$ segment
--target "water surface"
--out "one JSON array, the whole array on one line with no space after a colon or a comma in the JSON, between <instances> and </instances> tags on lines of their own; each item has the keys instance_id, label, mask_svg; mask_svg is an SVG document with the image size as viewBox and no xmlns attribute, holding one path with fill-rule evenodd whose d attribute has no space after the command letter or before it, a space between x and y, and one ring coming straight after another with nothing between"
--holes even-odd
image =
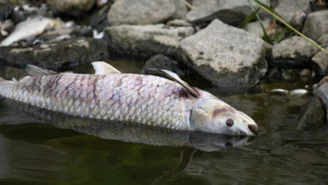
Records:
<instances>
[{"instance_id":1,"label":"water surface","mask_svg":"<svg viewBox=\"0 0 328 185\"><path fill-rule=\"evenodd\" d=\"M199 80L190 82L214 93L230 104L253 117L261 129L259 136L252 138L251 143L241 146L221 148L219 151L205 152L200 145L198 150L188 146L157 146L104 139L70 130L62 129L41 123L29 116L15 110L6 101L0 100L0 185L35 185L39 184L62 185L81 185L90 184L94 185L159 184L193 185L208 184L236 184L240 185L257 184L264 184L268 185L279 184L283 185L288 184L327 184L328 166L328 134L324 127L320 132L302 132L296 131L296 120L301 107L308 97L293 97L268 94L268 89L280 87L290 89L302 88L306 85L312 85L312 81L293 81L259 86L253 93L233 95L221 95L215 87L200 84ZM111 61L113 65L123 72L139 72L144 62L126 61ZM92 68L88 66L76 70L82 72L92 72Z\"/></svg>"}]
</instances>

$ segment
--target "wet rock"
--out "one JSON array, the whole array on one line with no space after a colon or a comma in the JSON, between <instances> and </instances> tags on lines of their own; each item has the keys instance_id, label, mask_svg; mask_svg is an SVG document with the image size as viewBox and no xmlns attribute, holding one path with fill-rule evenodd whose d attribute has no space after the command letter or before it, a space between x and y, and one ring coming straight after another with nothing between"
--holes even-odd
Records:
<instances>
[{"instance_id":1,"label":"wet rock","mask_svg":"<svg viewBox=\"0 0 328 185\"><path fill-rule=\"evenodd\" d=\"M313 56L315 57L312 57L312 61L317 65L315 65L317 70L320 76L321 75L328 75L328 55L322 51L320 51ZM325 49L328 50L328 47Z\"/></svg>"},{"instance_id":2,"label":"wet rock","mask_svg":"<svg viewBox=\"0 0 328 185\"><path fill-rule=\"evenodd\" d=\"M218 20L214 20L208 27L200 31L196 34L181 41L179 48L179 53L186 64L190 66L206 79L207 79L217 86L235 88L252 86L258 83L259 79L267 72L267 64L264 57L266 48L263 40L241 29L238 29L225 24Z\"/></svg>"},{"instance_id":3,"label":"wet rock","mask_svg":"<svg viewBox=\"0 0 328 185\"><path fill-rule=\"evenodd\" d=\"M96 11L92 14L86 17L86 20L91 27L99 31L105 30L103 29L109 25L109 24L107 20L107 15L109 8L109 7L107 4L100 9Z\"/></svg>"},{"instance_id":4,"label":"wet rock","mask_svg":"<svg viewBox=\"0 0 328 185\"><path fill-rule=\"evenodd\" d=\"M26 64L35 64L43 68L58 70L62 69L66 67L74 66L98 60L103 60L108 58L107 47L105 41L88 38L75 39L69 40L56 43L45 44L38 46L17 48L5 47L0 47L0 60L3 60L12 65L21 67L25 67Z\"/></svg>"},{"instance_id":5,"label":"wet rock","mask_svg":"<svg viewBox=\"0 0 328 185\"><path fill-rule=\"evenodd\" d=\"M114 25L130 24L133 25L142 25L158 23L163 22L170 19L180 18L184 18L187 12L187 9L183 1L184 0L151 0L153 1L145 0L137 0L139 1L131 0L117 0L111 7L108 13L108 20L109 24Z\"/></svg>"},{"instance_id":6,"label":"wet rock","mask_svg":"<svg viewBox=\"0 0 328 185\"><path fill-rule=\"evenodd\" d=\"M302 32L304 34L312 39L317 40L324 34L328 33L328 20L327 22L328 16L328 10L324 10L326 11L320 11L312 13L309 14L307 19L306 20L303 27Z\"/></svg>"},{"instance_id":7,"label":"wet rock","mask_svg":"<svg viewBox=\"0 0 328 185\"><path fill-rule=\"evenodd\" d=\"M152 68L163 69L171 71L181 76L185 75L184 71L178 61L173 60L166 56L161 54L159 54L152 57L148 60L142 70L144 71L149 68Z\"/></svg>"},{"instance_id":8,"label":"wet rock","mask_svg":"<svg viewBox=\"0 0 328 185\"><path fill-rule=\"evenodd\" d=\"M14 79L13 78L18 80L27 75L27 74L24 69L11 67L7 67L5 71L5 77L4 75L5 79L12 80L10 79Z\"/></svg>"},{"instance_id":9,"label":"wet rock","mask_svg":"<svg viewBox=\"0 0 328 185\"><path fill-rule=\"evenodd\" d=\"M313 94L321 99L325 112L326 116L325 117L327 123L328 119L328 115L327 117L328 111L327 113L328 109L328 78L327 76L323 78L319 83L314 85L313 88Z\"/></svg>"},{"instance_id":10,"label":"wet rock","mask_svg":"<svg viewBox=\"0 0 328 185\"><path fill-rule=\"evenodd\" d=\"M300 72L300 77L307 78L309 78L313 76L313 74L312 70L308 69L302 69Z\"/></svg>"},{"instance_id":11,"label":"wet rock","mask_svg":"<svg viewBox=\"0 0 328 185\"><path fill-rule=\"evenodd\" d=\"M309 42L304 39L301 37L297 36L293 36L279 43L274 45L272 50L273 60L270 64L274 66L282 67L283 68L287 68L306 67L311 66L311 62L310 58L319 50Z\"/></svg>"},{"instance_id":12,"label":"wet rock","mask_svg":"<svg viewBox=\"0 0 328 185\"><path fill-rule=\"evenodd\" d=\"M179 27L177 28L165 26L162 24L158 24L156 25L128 25L112 26L105 29L105 39L108 43L111 50L117 53L126 54L145 57L150 57L154 55L159 53L164 54L168 56L174 56L179 43L182 39L191 35L194 33L194 29L191 27Z\"/></svg>"},{"instance_id":13,"label":"wet rock","mask_svg":"<svg viewBox=\"0 0 328 185\"><path fill-rule=\"evenodd\" d=\"M250 6L249 5L247 0L239 1L241 0L218 0L216 1L208 1L208 2L201 5L188 12L187 17L186 17L189 22L195 23L199 23L211 21L216 18L221 20L223 22L232 25L239 25L247 16L253 12ZM264 0L263 3L269 5L269 0ZM253 3L254 7L258 7L254 4Z\"/></svg>"},{"instance_id":14,"label":"wet rock","mask_svg":"<svg viewBox=\"0 0 328 185\"><path fill-rule=\"evenodd\" d=\"M67 1L57 0L47 0L47 2L51 8L55 13L63 13L75 16L78 16L85 12L89 11L93 6L95 4L96 0L71 0Z\"/></svg>"},{"instance_id":15,"label":"wet rock","mask_svg":"<svg viewBox=\"0 0 328 185\"><path fill-rule=\"evenodd\" d=\"M312 96L302 108L299 114L297 124L297 129L300 130L304 131L309 130L316 130L322 127L325 122L325 111L324 111L322 103L319 97L315 96Z\"/></svg>"},{"instance_id":16,"label":"wet rock","mask_svg":"<svg viewBox=\"0 0 328 185\"><path fill-rule=\"evenodd\" d=\"M277 5L274 10L286 21L288 22L292 21L296 14L300 12L306 12L306 13L310 11L310 7L309 0L296 0L298 1L292 0L279 0Z\"/></svg>"},{"instance_id":17,"label":"wet rock","mask_svg":"<svg viewBox=\"0 0 328 185\"><path fill-rule=\"evenodd\" d=\"M8 3L0 2L0 22L1 22L9 18L9 16L12 12L13 11L13 7L12 5Z\"/></svg>"}]
</instances>

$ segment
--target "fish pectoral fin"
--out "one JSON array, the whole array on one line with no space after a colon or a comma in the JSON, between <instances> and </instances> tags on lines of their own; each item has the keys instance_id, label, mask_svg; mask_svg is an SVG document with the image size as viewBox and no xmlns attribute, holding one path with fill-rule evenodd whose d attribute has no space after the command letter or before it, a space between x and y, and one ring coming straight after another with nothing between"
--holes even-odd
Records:
<instances>
[{"instance_id":1,"label":"fish pectoral fin","mask_svg":"<svg viewBox=\"0 0 328 185\"><path fill-rule=\"evenodd\" d=\"M191 86L186 82L181 79L176 73L167 70L161 69L149 68L145 70L145 73L148 74L163 76L178 83L184 87L187 91L195 97L197 97L199 96L199 92L193 87Z\"/></svg>"},{"instance_id":2,"label":"fish pectoral fin","mask_svg":"<svg viewBox=\"0 0 328 185\"><path fill-rule=\"evenodd\" d=\"M50 70L44 69L34 65L30 64L27 65L25 70L28 75L33 76L38 76L49 75L58 74L57 72Z\"/></svg>"},{"instance_id":3,"label":"fish pectoral fin","mask_svg":"<svg viewBox=\"0 0 328 185\"><path fill-rule=\"evenodd\" d=\"M121 72L112 66L105 62L99 61L95 61L97 62L92 62L92 65L95 71L95 74L121 74Z\"/></svg>"}]
</instances>

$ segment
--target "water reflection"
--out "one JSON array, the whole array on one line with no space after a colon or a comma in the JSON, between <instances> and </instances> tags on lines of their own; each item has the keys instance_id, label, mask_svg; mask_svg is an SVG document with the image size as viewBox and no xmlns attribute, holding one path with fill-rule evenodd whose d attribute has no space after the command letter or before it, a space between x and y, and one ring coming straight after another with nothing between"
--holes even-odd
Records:
<instances>
[{"instance_id":1,"label":"water reflection","mask_svg":"<svg viewBox=\"0 0 328 185\"><path fill-rule=\"evenodd\" d=\"M23 142L14 141L7 139L0 134L0 184L11 182L22 181L31 181L35 183L45 183L53 180L57 173L63 169L63 164L69 159L65 153L55 149L42 145Z\"/></svg>"},{"instance_id":2,"label":"water reflection","mask_svg":"<svg viewBox=\"0 0 328 185\"><path fill-rule=\"evenodd\" d=\"M184 146L192 147L206 152L217 151L227 146L240 146L248 143L249 137L243 136L234 137L200 132L196 132L180 131L162 128L155 128L133 123L117 122L110 122L101 120L84 118L66 115L61 113L50 111L33 106L20 103L16 101L5 100L16 107L45 122L60 128L68 129L109 140L115 140L135 143L139 143L156 146L173 146L177 147Z\"/></svg>"}]
</instances>

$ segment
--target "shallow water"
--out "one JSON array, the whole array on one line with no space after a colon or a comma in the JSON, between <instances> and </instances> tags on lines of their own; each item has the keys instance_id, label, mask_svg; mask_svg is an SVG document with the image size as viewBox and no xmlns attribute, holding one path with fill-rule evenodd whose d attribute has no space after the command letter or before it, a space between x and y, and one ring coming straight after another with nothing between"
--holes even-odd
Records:
<instances>
[{"instance_id":1,"label":"shallow water","mask_svg":"<svg viewBox=\"0 0 328 185\"><path fill-rule=\"evenodd\" d=\"M33 185L37 184L72 185L90 184L94 185L139 184L184 184L194 185L207 184L236 184L240 185L255 184L301 184L327 184L328 166L328 131L324 128L318 132L299 132L295 129L298 112L308 97L294 97L269 94L268 89L280 87L290 89L304 88L305 85L312 85L310 81L285 82L259 86L253 93L221 96L216 88L201 84L197 81L191 81L199 86L214 93L230 104L252 116L261 128L259 136L252 138L247 145L232 147L225 147L217 151L208 152L203 150L207 146L197 143L198 150L185 146L156 146L103 139L70 130L62 129L41 123L27 115L16 111L6 101L0 100L0 185ZM124 72L139 72L143 63L132 61L110 61L113 65ZM76 70L91 72L90 65Z\"/></svg>"}]
</instances>

